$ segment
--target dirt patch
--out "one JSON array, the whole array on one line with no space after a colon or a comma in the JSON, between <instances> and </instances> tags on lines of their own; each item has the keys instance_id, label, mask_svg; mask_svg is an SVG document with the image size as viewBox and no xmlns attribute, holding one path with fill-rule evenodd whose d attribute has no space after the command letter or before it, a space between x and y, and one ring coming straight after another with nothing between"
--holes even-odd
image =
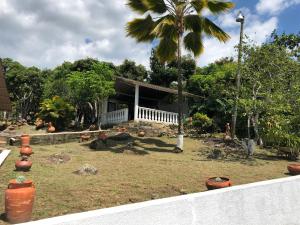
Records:
<instances>
[{"instance_id":1,"label":"dirt patch","mask_svg":"<svg viewBox=\"0 0 300 225\"><path fill-rule=\"evenodd\" d=\"M60 164L65 163L71 160L71 157L69 155L62 153L56 153L58 154L54 154L49 157L48 156L48 161L51 163L56 164Z\"/></svg>"}]
</instances>

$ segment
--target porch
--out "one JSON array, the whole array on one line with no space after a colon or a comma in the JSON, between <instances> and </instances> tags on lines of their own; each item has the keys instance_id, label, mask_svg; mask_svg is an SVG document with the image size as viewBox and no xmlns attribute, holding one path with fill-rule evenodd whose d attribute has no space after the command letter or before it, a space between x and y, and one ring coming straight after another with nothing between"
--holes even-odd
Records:
<instances>
[{"instance_id":1,"label":"porch","mask_svg":"<svg viewBox=\"0 0 300 225\"><path fill-rule=\"evenodd\" d=\"M178 125L178 113L176 95L177 97L177 90L169 88L163 87L129 79L118 77L115 85L116 95L107 99L103 103L103 112L101 122L102 125L113 125L129 121L139 122L140 121ZM184 105L183 110L184 114L188 115L188 106L186 97L197 97L197 96L184 92Z\"/></svg>"}]
</instances>

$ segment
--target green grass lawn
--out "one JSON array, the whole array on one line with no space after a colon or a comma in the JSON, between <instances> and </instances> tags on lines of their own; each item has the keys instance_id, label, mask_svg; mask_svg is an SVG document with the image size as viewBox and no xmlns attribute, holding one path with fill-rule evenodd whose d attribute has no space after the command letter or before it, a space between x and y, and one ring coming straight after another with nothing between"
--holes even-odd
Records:
<instances>
[{"instance_id":1,"label":"green grass lawn","mask_svg":"<svg viewBox=\"0 0 300 225\"><path fill-rule=\"evenodd\" d=\"M79 212L137 202L179 195L185 192L190 193L206 191L205 182L207 178L214 176L229 176L235 185L283 177L288 176L285 169L289 161L277 159L264 150L258 150L252 159L226 160L208 160L205 152L212 147L200 140L185 138L185 151L181 154L172 153L176 139L164 138L138 138L135 154L127 151L121 154L117 147L99 151L91 150L86 143L72 143L48 146L32 145L34 153L31 158L33 166L30 172L23 173L14 171L14 163L18 159L19 151L18 147L9 147L12 152L0 169L1 174L0 181L0 213L4 211L4 192L10 179L14 178L18 175L23 175L33 180L37 191L33 214L33 220L72 213ZM98 169L98 174L87 176L77 175L72 173L85 163L93 165ZM51 163L48 158L55 153L64 153L71 157L70 161L60 164ZM0 220L0 224L6 224Z\"/></svg>"}]
</instances>

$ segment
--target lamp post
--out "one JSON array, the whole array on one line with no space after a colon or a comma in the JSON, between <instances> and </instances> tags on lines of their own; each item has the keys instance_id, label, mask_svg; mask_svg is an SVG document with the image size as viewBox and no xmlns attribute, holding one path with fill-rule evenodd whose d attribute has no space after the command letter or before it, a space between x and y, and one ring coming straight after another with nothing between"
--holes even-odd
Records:
<instances>
[{"instance_id":1,"label":"lamp post","mask_svg":"<svg viewBox=\"0 0 300 225\"><path fill-rule=\"evenodd\" d=\"M245 18L241 11L240 11L236 19L236 22L240 23L240 38L238 50L238 65L236 79L236 93L234 107L232 115L232 122L231 137L234 138L235 138L236 130L237 110L238 109L239 91L240 91L241 67L242 50L243 34L244 24Z\"/></svg>"}]
</instances>

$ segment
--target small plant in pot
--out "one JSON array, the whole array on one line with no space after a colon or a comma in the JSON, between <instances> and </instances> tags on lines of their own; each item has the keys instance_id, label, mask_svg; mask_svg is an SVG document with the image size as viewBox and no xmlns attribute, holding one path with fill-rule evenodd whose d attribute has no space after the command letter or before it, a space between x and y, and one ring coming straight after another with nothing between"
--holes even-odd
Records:
<instances>
[{"instance_id":1,"label":"small plant in pot","mask_svg":"<svg viewBox=\"0 0 300 225\"><path fill-rule=\"evenodd\" d=\"M228 187L232 186L232 183L229 178L223 177L211 177L213 178L209 178L206 182L206 185L208 189L208 190L212 190L222 188Z\"/></svg>"},{"instance_id":2,"label":"small plant in pot","mask_svg":"<svg viewBox=\"0 0 300 225\"><path fill-rule=\"evenodd\" d=\"M35 188L32 181L27 179L23 176L18 176L17 179L10 180L8 187L5 192L5 211L8 222L13 223L21 223L30 221L31 219L33 205L35 194Z\"/></svg>"}]
</instances>

